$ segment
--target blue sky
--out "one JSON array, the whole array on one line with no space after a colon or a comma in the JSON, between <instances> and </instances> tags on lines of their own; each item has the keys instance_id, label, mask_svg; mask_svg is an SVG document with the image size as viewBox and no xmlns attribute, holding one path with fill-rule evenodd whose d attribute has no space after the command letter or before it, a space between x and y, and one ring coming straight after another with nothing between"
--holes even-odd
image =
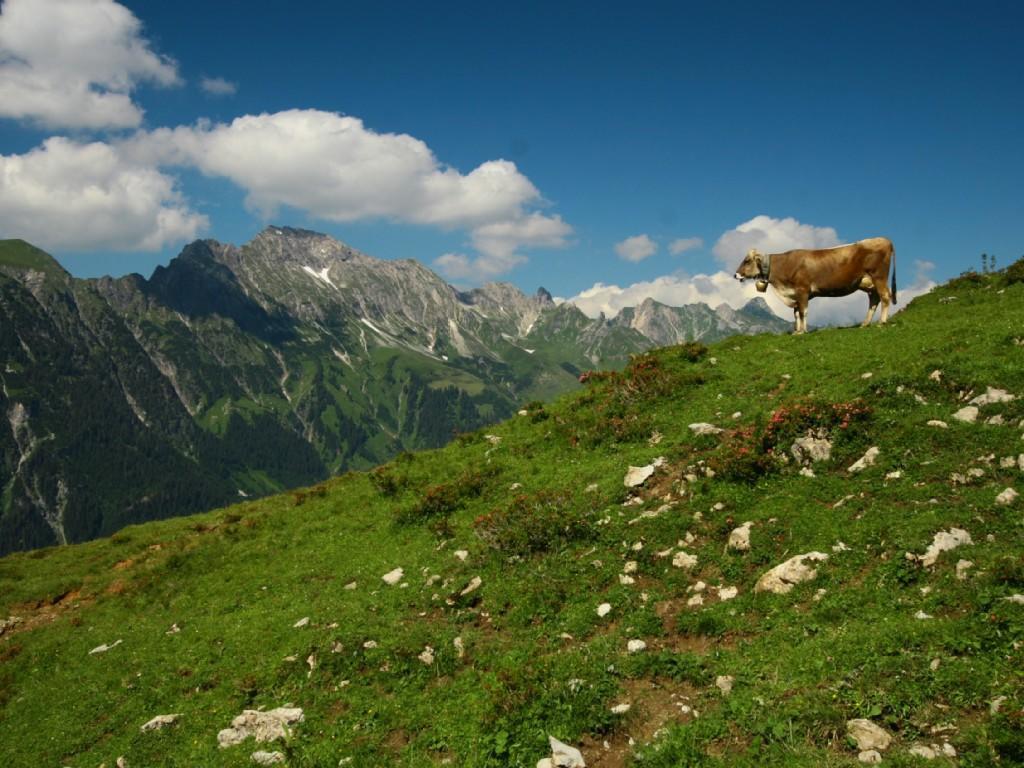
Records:
<instances>
[{"instance_id":1,"label":"blue sky","mask_svg":"<svg viewBox=\"0 0 1024 768\"><path fill-rule=\"evenodd\" d=\"M1024 55L1020 49L1024 12L1015 3L630 3L516 3L504 8L477 3L219 3L3 0L0 17L0 237L25 237L46 247L77 275L148 273L196 236L243 243L269 222L323 230L374 256L423 260L460 286L494 278L575 298L589 311L613 311L648 294L672 304L699 299L740 303L750 290L725 283L739 245L773 248L825 245L885 234L896 243L900 285L918 289L977 265L980 252L995 253L1003 265L1024 254ZM204 78L220 79L222 94L204 91ZM668 246L679 239L692 246L674 255ZM115 101L91 103L97 92Z\"/></svg>"}]
</instances>

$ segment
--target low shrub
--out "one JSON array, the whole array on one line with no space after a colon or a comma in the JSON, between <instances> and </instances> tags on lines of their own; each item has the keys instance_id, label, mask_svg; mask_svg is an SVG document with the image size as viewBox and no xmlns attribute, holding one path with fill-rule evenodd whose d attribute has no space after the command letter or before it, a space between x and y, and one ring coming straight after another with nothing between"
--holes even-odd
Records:
<instances>
[{"instance_id":1,"label":"low shrub","mask_svg":"<svg viewBox=\"0 0 1024 768\"><path fill-rule=\"evenodd\" d=\"M541 491L534 494L522 494L515 497L507 506L478 517L474 523L474 529L479 538L492 547L506 554L524 556L563 547L570 542L587 539L593 535L593 528L589 523L574 494L568 491Z\"/></svg>"},{"instance_id":2,"label":"low shrub","mask_svg":"<svg viewBox=\"0 0 1024 768\"><path fill-rule=\"evenodd\" d=\"M500 473L500 469L492 464L482 468L467 470L452 482L439 484L427 487L415 503L398 511L395 520L401 524L406 524L427 521L436 521L463 507L469 500L480 496L489 482ZM442 524L434 528L442 531L447 529L447 525Z\"/></svg>"}]
</instances>

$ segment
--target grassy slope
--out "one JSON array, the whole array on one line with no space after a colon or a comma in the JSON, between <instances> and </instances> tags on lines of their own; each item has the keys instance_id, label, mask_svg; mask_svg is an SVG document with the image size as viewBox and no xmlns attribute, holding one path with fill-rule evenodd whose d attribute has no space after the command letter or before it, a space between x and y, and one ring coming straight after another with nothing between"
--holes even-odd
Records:
<instances>
[{"instance_id":1,"label":"grassy slope","mask_svg":"<svg viewBox=\"0 0 1024 768\"><path fill-rule=\"evenodd\" d=\"M1024 486L1019 469L999 469L998 458L1021 453L1024 401L983 407L983 417L1000 412L1011 425L956 424L959 391L994 385L1024 395L1024 350L1012 340L1024 334L1024 287L943 289L920 299L887 328L829 330L800 337L760 336L727 340L693 363L676 347L656 352L647 377L593 384L585 392L490 429L500 444L472 434L442 450L403 457L374 475L354 472L311 489L187 518L128 528L109 539L0 559L0 616L19 615L25 623L0 638L0 764L110 766L120 754L133 766L249 765L254 743L219 751L215 734L245 707L302 706L307 717L283 748L291 766L396 765L533 766L546 752L546 734L583 745L589 766L628 765L631 734L643 765L856 765L856 753L843 737L848 717L871 717L896 734L885 764L911 766L910 744L939 742L930 728L949 722L960 765L1020 764L1024 757L1021 727L1024 607L1000 599L1024 589L1022 504L997 508L993 498L1007 485ZM738 467L740 438L692 437L686 425L697 420L762 430L773 410L800 402L841 403L861 398L872 406L872 416L835 433L834 460L806 479L791 464L750 483L726 479L724 470ZM754 594L755 580L770 566L810 549L831 553L815 581L782 596ZM904 558L953 525L968 529L976 543L924 569ZM659 456L669 460L645 486L645 507L622 507L624 470ZM538 500L561 527L501 520L515 498ZM736 600L685 606L696 580L739 587ZM691 533L698 566L689 574L658 555ZM462 494L462 508L427 519L440 482ZM724 547L730 529L754 520L751 552L735 554ZM720 470L679 494L678 480L703 459ZM872 444L881 448L878 464L856 476L844 470ZM172 728L142 735L138 728L155 714L182 713ZM474 531L474 519L498 509L477 528L506 536L504 552L488 547ZM985 475L968 486L952 486L948 477L975 465ZM641 510L659 508L670 491L677 503L658 517L629 524ZM529 531L556 535L551 548L527 553ZM408 587L387 587L379 577L401 565ZM724 699L714 686L716 675L734 675L736 688ZM969 579L957 581L953 567L960 556L975 561ZM627 560L638 561L635 585L619 583ZM630 638L646 639L647 652L626 654ZM476 575L483 585L465 597L457 594ZM89 655L90 648L123 639L106 654ZM990 700L1007 695L1000 714L989 715ZM433 665L416 658L427 644L435 650ZM948 431L925 426L929 418L950 421ZM634 705L624 716L609 713L621 701ZM603 620L594 609L605 600L614 607ZM699 710L699 719L680 713L679 702ZM943 384L928 380L936 367L944 371ZM654 429L664 436L656 447L646 441Z\"/></svg>"}]
</instances>

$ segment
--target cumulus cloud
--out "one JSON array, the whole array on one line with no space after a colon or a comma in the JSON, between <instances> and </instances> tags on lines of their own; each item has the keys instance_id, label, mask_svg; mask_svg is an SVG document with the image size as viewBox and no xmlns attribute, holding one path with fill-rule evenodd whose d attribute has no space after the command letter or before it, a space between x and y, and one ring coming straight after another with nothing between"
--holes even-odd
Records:
<instances>
[{"instance_id":1,"label":"cumulus cloud","mask_svg":"<svg viewBox=\"0 0 1024 768\"><path fill-rule=\"evenodd\" d=\"M630 237L616 244L614 248L619 257L625 260L633 262L639 262L649 257L655 253L658 248L657 244L646 234L639 235Z\"/></svg>"},{"instance_id":2,"label":"cumulus cloud","mask_svg":"<svg viewBox=\"0 0 1024 768\"><path fill-rule=\"evenodd\" d=\"M150 166L133 162L110 145L102 142L80 143L55 136L27 153L0 157L0 233L5 237L19 237L46 248L79 251L98 249L154 251L174 242L193 238L209 224L206 217L190 209L176 188L174 179Z\"/></svg>"},{"instance_id":3,"label":"cumulus cloud","mask_svg":"<svg viewBox=\"0 0 1024 768\"><path fill-rule=\"evenodd\" d=\"M564 247L573 230L561 217L540 212L545 203L536 187L511 161L491 160L464 174L440 162L424 142L406 134L379 133L367 128L359 118L315 110L290 110L279 113L241 116L230 123L205 123L140 133L123 144L127 154L153 164L193 166L210 176L228 178L246 191L246 206L268 219L283 205L300 209L316 218L342 222L383 219L466 231L478 255L445 254L434 263L452 277L491 277L508 271L526 260L520 249Z\"/></svg>"},{"instance_id":4,"label":"cumulus cloud","mask_svg":"<svg viewBox=\"0 0 1024 768\"><path fill-rule=\"evenodd\" d=\"M727 268L734 269L752 247L764 253L777 253L800 248L826 248L841 244L836 231L833 227L820 227L802 223L791 217L777 219L764 215L759 215L722 234L713 248L714 255Z\"/></svg>"},{"instance_id":5,"label":"cumulus cloud","mask_svg":"<svg viewBox=\"0 0 1024 768\"><path fill-rule=\"evenodd\" d=\"M698 237L692 237L690 238L678 238L672 241L669 245L669 252L673 255L679 255L687 251L702 247L704 241Z\"/></svg>"},{"instance_id":6,"label":"cumulus cloud","mask_svg":"<svg viewBox=\"0 0 1024 768\"><path fill-rule=\"evenodd\" d=\"M205 76L200 79L200 88L206 93L213 96L223 96L234 95L237 91L237 84L229 81L221 77L207 77Z\"/></svg>"},{"instance_id":7,"label":"cumulus cloud","mask_svg":"<svg viewBox=\"0 0 1024 768\"><path fill-rule=\"evenodd\" d=\"M49 126L96 129L134 127L141 123L143 112L132 100L131 93L141 81L169 87L180 82L175 61L154 52L142 34L141 23L129 9L111 0L4 0L0 13L0 117L27 119Z\"/></svg>"},{"instance_id":8,"label":"cumulus cloud","mask_svg":"<svg viewBox=\"0 0 1024 768\"><path fill-rule=\"evenodd\" d=\"M640 305L647 297L672 307L702 302L713 308L724 303L735 309L741 308L752 299L761 296L778 316L788 320L793 318L793 311L785 306L770 287L765 294L758 294L755 287L751 282L740 283L723 270L712 274L684 275L669 275L623 287L598 283L567 300L573 303L592 319L602 313L607 317L615 317L623 308ZM868 306L866 293L859 291L849 296L840 298L819 297L811 300L808 311L808 321L811 326L850 325L862 322ZM914 262L914 277L908 285L901 286L898 292L900 303L890 311L902 308L914 298L931 290L937 284L930 278L935 264L921 260Z\"/></svg>"}]
</instances>

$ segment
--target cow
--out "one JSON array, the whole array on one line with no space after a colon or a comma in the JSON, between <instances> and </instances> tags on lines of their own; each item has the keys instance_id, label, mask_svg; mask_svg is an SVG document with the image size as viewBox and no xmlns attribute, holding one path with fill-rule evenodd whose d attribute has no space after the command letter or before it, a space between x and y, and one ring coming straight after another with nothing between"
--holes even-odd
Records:
<instances>
[{"instance_id":1,"label":"cow","mask_svg":"<svg viewBox=\"0 0 1024 768\"><path fill-rule=\"evenodd\" d=\"M896 303L895 252L891 241L883 236L826 249L802 249L773 254L763 254L752 248L736 270L734 277L739 280L756 279L758 292L765 292L770 284L784 303L794 310L796 334L807 331L807 306L810 299L819 296L840 297L861 289L869 294L869 308L862 326L869 325L881 301L880 325L887 322L890 303ZM891 264L892 268L891 292L886 283Z\"/></svg>"}]
</instances>

